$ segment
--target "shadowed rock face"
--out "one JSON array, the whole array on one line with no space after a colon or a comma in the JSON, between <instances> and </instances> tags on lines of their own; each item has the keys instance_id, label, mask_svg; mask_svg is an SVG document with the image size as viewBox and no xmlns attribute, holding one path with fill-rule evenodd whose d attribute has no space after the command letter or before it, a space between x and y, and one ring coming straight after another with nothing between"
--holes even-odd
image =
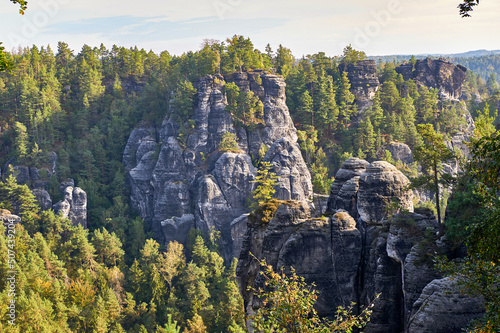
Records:
<instances>
[{"instance_id":1,"label":"shadowed rock face","mask_svg":"<svg viewBox=\"0 0 500 333\"><path fill-rule=\"evenodd\" d=\"M290 117L285 98L285 83L282 77L257 71L249 73L235 73L225 79L237 84L241 91L253 91L264 104L264 124L253 131L235 127L231 116L226 110L227 101L224 92L224 77L219 75L202 78L198 84L198 105L194 112L195 125L183 145L178 140L178 126L172 118L166 117L161 127L157 128L142 122L132 131L123 155L123 162L131 187L131 204L145 221L151 224L157 238L163 241L176 240L182 242L186 239L187 225L193 225L207 232L213 227L220 231L224 258L230 260L233 256L232 221L248 212L247 200L255 186L252 182L255 178L256 170L252 163L252 158L256 159L261 145L269 148L264 160L272 162L274 171L279 174L278 198L304 200L312 196L311 178L297 144L296 130ZM240 153L222 153L217 150L225 131L237 134ZM240 230L234 224L233 235L244 233Z\"/></svg>"},{"instance_id":2,"label":"shadowed rock face","mask_svg":"<svg viewBox=\"0 0 500 333\"><path fill-rule=\"evenodd\" d=\"M417 60L413 71L412 64L405 64L398 66L395 70L400 74L402 74L404 80L413 79L420 85L424 85L430 88L437 88L441 96L448 99L458 100L462 94L462 86L465 81L465 73L467 69L460 65L455 65L450 62L441 59L435 60L428 58L421 60Z\"/></svg>"},{"instance_id":3,"label":"shadowed rock face","mask_svg":"<svg viewBox=\"0 0 500 333\"><path fill-rule=\"evenodd\" d=\"M359 61L355 64L341 65L339 67L341 71L347 71L347 75L351 86L351 91L354 95L356 104L358 108L358 112L361 113L373 105L372 100L380 84L378 79L376 62L373 60L362 60L364 61Z\"/></svg>"},{"instance_id":4,"label":"shadowed rock face","mask_svg":"<svg viewBox=\"0 0 500 333\"><path fill-rule=\"evenodd\" d=\"M312 218L310 206L304 201L290 201L283 203L269 223L249 219L237 267L237 278L247 314L253 313L263 304L251 291L264 285L257 260L263 259L276 270L284 268L286 273L293 266L297 274L304 277L307 283L315 283L319 292L316 309L320 315L333 317L338 306L348 306L352 301L359 305L353 311L366 307L379 295L373 306L371 320L362 331L371 333L402 332L432 332L432 325L424 324L426 316L432 316L431 311L439 316L465 313L467 319L457 323L455 327L465 327L466 321L484 312L479 299L467 300L466 305L454 304L458 299L456 294L447 299L443 292L435 293L432 280L442 278L425 257L427 247L438 246L431 237L438 232L438 223L430 211L423 210L413 213L412 192L405 189L409 180L388 162L378 161L371 164L359 159L347 160L336 180L343 185L334 184L331 191L335 194L336 206L329 218ZM354 197L357 201L357 213L360 217L356 222L348 212L337 208L349 201L344 199ZM408 211L396 214L389 222L386 213L394 200ZM424 305L434 298L432 310L427 310ZM354 189L359 180L358 191Z\"/></svg>"},{"instance_id":5,"label":"shadowed rock face","mask_svg":"<svg viewBox=\"0 0 500 333\"><path fill-rule=\"evenodd\" d=\"M336 172L335 179L330 190L330 195L327 206L327 212L333 212L339 208L352 212L350 204L354 199L353 207L357 207L357 189L356 180L352 181L343 191L342 198L337 197L346 182L355 177L361 176L366 170L369 163L362 159L351 157L342 163L341 168ZM341 208L340 204L345 205L345 201L349 202L349 207L343 206ZM352 216L356 217L357 212Z\"/></svg>"},{"instance_id":6,"label":"shadowed rock face","mask_svg":"<svg viewBox=\"0 0 500 333\"><path fill-rule=\"evenodd\" d=\"M414 304L412 313L407 333L459 333L472 320L479 318L484 314L484 303L479 298L473 298L463 294L457 284L458 281L448 278L434 280L425 287L417 301Z\"/></svg>"}]
</instances>

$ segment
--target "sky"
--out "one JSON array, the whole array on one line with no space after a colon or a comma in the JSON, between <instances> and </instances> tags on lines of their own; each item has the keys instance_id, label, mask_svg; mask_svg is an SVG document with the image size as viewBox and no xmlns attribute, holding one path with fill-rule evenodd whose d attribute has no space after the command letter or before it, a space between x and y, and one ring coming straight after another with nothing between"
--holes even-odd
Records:
<instances>
[{"instance_id":1,"label":"sky","mask_svg":"<svg viewBox=\"0 0 500 333\"><path fill-rule=\"evenodd\" d=\"M330 56L340 55L346 45L351 44L355 49L364 51L369 55L416 54L440 54L457 53L481 49L500 50L500 0L483 0L474 11L471 18L460 18L457 7L461 0L310 0L306 1L286 0L158 0L141 1L121 0L29 0L26 15L19 15L17 6L7 0L0 0L0 40L7 50L31 45L44 46L49 45L56 51L59 40L67 43L77 54L83 45L98 46L102 43L109 48L114 44L127 47L137 47L158 52L165 50L178 55L190 50L198 50L204 39L214 39L222 41L236 34L250 37L255 47L263 51L268 42L274 51L280 44L291 49L295 57L322 52Z\"/></svg>"}]
</instances>

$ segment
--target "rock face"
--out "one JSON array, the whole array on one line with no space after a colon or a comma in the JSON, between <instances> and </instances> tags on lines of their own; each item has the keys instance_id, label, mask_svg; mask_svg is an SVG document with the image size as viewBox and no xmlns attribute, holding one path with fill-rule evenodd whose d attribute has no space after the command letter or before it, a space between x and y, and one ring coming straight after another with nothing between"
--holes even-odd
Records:
<instances>
[{"instance_id":1,"label":"rock face","mask_svg":"<svg viewBox=\"0 0 500 333\"><path fill-rule=\"evenodd\" d=\"M456 281L449 278L435 279L423 289L422 293L418 299L414 304L412 314L408 328L409 333L455 333L463 332L463 330L471 320L479 318L484 314L484 303L479 299L466 296L461 293Z\"/></svg>"},{"instance_id":2,"label":"rock face","mask_svg":"<svg viewBox=\"0 0 500 333\"><path fill-rule=\"evenodd\" d=\"M64 217L69 218L74 225L81 225L87 229L87 196L85 191L78 187L75 187L75 183L73 179L67 179L61 182L59 188L64 195L64 199L54 204L50 195L47 190L49 183L49 177L56 175L57 163L57 155L54 151L48 154L49 160L48 167L40 168L16 165L14 157L8 161L4 170L9 170L9 164L17 174L16 181L20 184L31 184L32 191L42 210L48 210L52 208L56 214L60 214ZM5 177L6 173L1 176Z\"/></svg>"},{"instance_id":3,"label":"rock face","mask_svg":"<svg viewBox=\"0 0 500 333\"><path fill-rule=\"evenodd\" d=\"M63 183L61 184L64 189L63 191L64 195L64 199L60 201L53 205L54 212L57 214L60 214L64 217L68 217L74 225L81 225L85 228L87 228L87 196L85 191L78 187L68 186L64 186L74 184L73 180L70 183Z\"/></svg>"},{"instance_id":4,"label":"rock face","mask_svg":"<svg viewBox=\"0 0 500 333\"><path fill-rule=\"evenodd\" d=\"M413 69L412 64L405 64L398 66L395 70L400 74L402 74L404 80L413 79L420 85L424 85L428 87L437 89L442 97L447 99L458 100L462 93L462 85L465 80L465 73L467 69L460 65L456 65L442 59L435 60L428 58L421 60L417 60Z\"/></svg>"},{"instance_id":5,"label":"rock face","mask_svg":"<svg viewBox=\"0 0 500 333\"><path fill-rule=\"evenodd\" d=\"M36 188L32 191L39 204L41 209L43 210L47 210L51 208L52 208L52 200L48 192L44 189L43 189Z\"/></svg>"},{"instance_id":6,"label":"rock face","mask_svg":"<svg viewBox=\"0 0 500 333\"><path fill-rule=\"evenodd\" d=\"M423 327L425 316L430 316L431 311L439 315L452 312L478 314L484 312L481 307L475 308L480 300L471 301L464 307L453 303L458 295L434 303L443 307L429 310L423 305L433 297L444 298L444 293L434 295L433 280L442 278L433 268L425 253L439 246L435 236L438 230L438 222L429 210L419 210L413 213L412 192L407 190L408 179L389 163L381 161L370 163L357 159L350 159L343 164L333 185L329 218L312 218L309 204L302 201L286 201L277 210L273 218L267 224L250 217L237 268L237 278L247 314L251 314L262 305L252 290L263 286L264 281L257 261L250 253L258 259L263 259L275 269L284 268L286 273L293 266L298 275L303 276L307 283L315 283L319 294L316 309L321 316L333 316L338 306L348 306L352 302L356 303L355 311L365 308L379 295L373 304L371 320L362 331L371 333L400 332L433 332ZM346 211L337 207L352 203L345 198L354 198L358 205L354 207L360 217L357 221ZM393 202L397 203L405 210L389 218L388 212L395 213ZM456 323L457 327L465 327L467 319Z\"/></svg>"},{"instance_id":7,"label":"rock face","mask_svg":"<svg viewBox=\"0 0 500 333\"><path fill-rule=\"evenodd\" d=\"M384 161L376 161L367 166L366 172L360 176L357 209L361 219L368 224L374 224L381 225L384 221L387 215L386 207L393 201L397 203L401 209L405 209L411 212L413 211L413 193L405 188L411 183L402 173L389 163Z\"/></svg>"},{"instance_id":8,"label":"rock face","mask_svg":"<svg viewBox=\"0 0 500 333\"><path fill-rule=\"evenodd\" d=\"M342 65L338 66L341 71L347 71L349 81L351 85L351 91L355 96L355 101L358 108L358 112L361 113L373 105L372 100L380 84L378 79L376 62L373 60L364 60L356 62L356 64Z\"/></svg>"},{"instance_id":9,"label":"rock face","mask_svg":"<svg viewBox=\"0 0 500 333\"><path fill-rule=\"evenodd\" d=\"M400 161L406 164L410 164L414 162L413 155L412 151L409 146L403 143L397 142L392 142L384 146L383 146L379 153L377 154L379 158L382 158L385 151L389 151L394 161Z\"/></svg>"},{"instance_id":10,"label":"rock face","mask_svg":"<svg viewBox=\"0 0 500 333\"><path fill-rule=\"evenodd\" d=\"M235 250L234 245L242 242L233 238L242 234L241 225L233 221L248 212L247 201L253 188L256 171L251 159L257 159L259 151L264 144L268 150L264 160L272 163L273 169L279 176L279 183L276 189L279 198L305 200L312 196L311 177L298 148L296 130L290 117L285 101L285 83L282 77L257 71L249 73L236 73L226 78L219 75L202 78L198 84L198 105L194 111L195 124L184 142L178 140L179 125L170 117L166 117L161 127L157 128L147 123L141 123L131 133L123 155L123 162L131 187L131 204L145 221L151 224L157 238L163 241L177 240L181 242L187 238L188 226L193 225L208 233L212 227L221 232L222 251L225 259L231 259ZM225 80L236 83L241 91L252 91L264 105L264 123L252 131L235 127L231 115L226 109L227 102L224 91ZM222 153L217 150L225 131L237 134L240 153Z\"/></svg>"},{"instance_id":11,"label":"rock face","mask_svg":"<svg viewBox=\"0 0 500 333\"><path fill-rule=\"evenodd\" d=\"M357 219L357 191L359 180L353 180L342 192L342 198L338 197L345 183L353 178L361 176L366 170L369 163L367 161L357 158L353 158L351 157L342 163L341 167L337 172L330 191L330 195L327 206L327 212L331 213L340 208L344 209L353 214L350 215Z\"/></svg>"}]
</instances>

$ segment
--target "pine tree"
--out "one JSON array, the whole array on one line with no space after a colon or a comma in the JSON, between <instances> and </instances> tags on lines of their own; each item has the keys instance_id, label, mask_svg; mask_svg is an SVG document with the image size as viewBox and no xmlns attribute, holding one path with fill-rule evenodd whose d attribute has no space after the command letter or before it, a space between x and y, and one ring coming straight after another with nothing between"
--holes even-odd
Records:
<instances>
[{"instance_id":1,"label":"pine tree","mask_svg":"<svg viewBox=\"0 0 500 333\"><path fill-rule=\"evenodd\" d=\"M423 144L415 148L414 153L415 160L421 163L423 169L427 174L421 176L413 182L412 186L417 187L425 186L434 192L438 217L438 222L442 223L440 204L440 184L444 183L446 180L442 172L442 167L441 163L455 158L454 154L449 150L444 142L442 134L436 132L431 124L420 124L417 128L423 139Z\"/></svg>"},{"instance_id":2,"label":"pine tree","mask_svg":"<svg viewBox=\"0 0 500 333\"><path fill-rule=\"evenodd\" d=\"M343 72L340 84L337 90L337 102L339 109L339 118L343 128L346 128L351 119L351 116L354 114L355 110L354 106L352 104L355 98L350 90L351 84L350 86L349 80L347 76L347 72Z\"/></svg>"},{"instance_id":3,"label":"pine tree","mask_svg":"<svg viewBox=\"0 0 500 333\"><path fill-rule=\"evenodd\" d=\"M261 166L257 172L258 174L255 181L251 181L257 184L256 189L252 193L253 198L255 201L251 206L252 210L256 208L261 204L271 199L275 192L275 187L277 184L277 180L278 178L276 174L270 171L272 167L271 163L267 162L262 162Z\"/></svg>"}]
</instances>

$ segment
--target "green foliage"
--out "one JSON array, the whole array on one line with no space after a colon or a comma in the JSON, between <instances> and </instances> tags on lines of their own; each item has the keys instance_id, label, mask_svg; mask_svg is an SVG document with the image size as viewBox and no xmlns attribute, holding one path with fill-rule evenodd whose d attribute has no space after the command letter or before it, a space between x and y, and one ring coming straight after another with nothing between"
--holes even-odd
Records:
<instances>
[{"instance_id":1,"label":"green foliage","mask_svg":"<svg viewBox=\"0 0 500 333\"><path fill-rule=\"evenodd\" d=\"M462 17L468 17L472 16L469 13L473 11L473 7L479 5L479 0L464 0L463 2L459 4L458 8L460 9L460 12L459 12Z\"/></svg>"},{"instance_id":2,"label":"green foliage","mask_svg":"<svg viewBox=\"0 0 500 333\"><path fill-rule=\"evenodd\" d=\"M176 121L180 123L185 123L190 119L193 114L195 105L195 97L197 90L193 86L191 82L185 80L178 83L174 94L172 104L171 103L172 113Z\"/></svg>"},{"instance_id":3,"label":"green foliage","mask_svg":"<svg viewBox=\"0 0 500 333\"><path fill-rule=\"evenodd\" d=\"M450 234L456 237L457 241L466 241L468 256L462 260L448 262L443 257L437 260L439 266L443 271L456 277L459 284L465 292L485 298L486 315L474 325L474 332L492 332L500 330L500 254L500 246L498 242L498 236L500 232L500 200L497 195L500 188L500 180L499 171L500 159L498 133L494 133L488 137L483 137L474 143L471 150L472 158L468 167L469 176L464 179L467 192L457 195L457 199L451 200L450 205L462 204L464 200L472 206L462 206L457 210L452 212L451 227ZM466 232L456 231L467 227Z\"/></svg>"},{"instance_id":4,"label":"green foliage","mask_svg":"<svg viewBox=\"0 0 500 333\"><path fill-rule=\"evenodd\" d=\"M264 124L263 115L263 105L259 98L251 91L245 92L246 91L241 91L235 83L231 82L225 85L226 96L228 104L226 108L230 113L236 126L246 128L252 131L260 124Z\"/></svg>"},{"instance_id":5,"label":"green foliage","mask_svg":"<svg viewBox=\"0 0 500 333\"><path fill-rule=\"evenodd\" d=\"M240 151L237 141L236 134L229 132L225 132L222 137L222 140L218 147L218 150L223 153L228 152L239 153Z\"/></svg>"},{"instance_id":6,"label":"green foliage","mask_svg":"<svg viewBox=\"0 0 500 333\"><path fill-rule=\"evenodd\" d=\"M314 307L318 294L313 285L309 286L305 283L304 278L297 275L292 267L291 274L287 275L284 271L275 272L271 265L267 265L265 259L259 263L263 270L259 273L265 278L264 287L255 291L257 295L262 301L262 305L252 317L255 332L294 332L298 333L305 332L351 332L355 328L362 328L368 323L371 311L368 307L359 315L352 315L352 308L346 309L339 307L336 314L336 319L332 321L319 317Z\"/></svg>"},{"instance_id":7,"label":"green foliage","mask_svg":"<svg viewBox=\"0 0 500 333\"><path fill-rule=\"evenodd\" d=\"M440 192L439 184L449 184L450 180L447 174L442 173L442 163L455 158L454 153L448 149L444 141L442 134L436 132L431 124L424 125L420 124L418 128L419 133L422 137L424 142L422 145L416 147L414 151L414 156L415 160L421 163L424 174L413 180L412 181L412 187L424 187L435 192L435 200L437 208L438 222L441 223Z\"/></svg>"},{"instance_id":8,"label":"green foliage","mask_svg":"<svg viewBox=\"0 0 500 333\"><path fill-rule=\"evenodd\" d=\"M356 50L349 44L344 48L342 58L342 62L348 64L355 64L359 61L367 59L367 56L365 52Z\"/></svg>"},{"instance_id":9,"label":"green foliage","mask_svg":"<svg viewBox=\"0 0 500 333\"><path fill-rule=\"evenodd\" d=\"M488 137L496 131L493 123L498 114L497 109L491 118L490 115L490 109L488 103L486 103L482 111L478 111L477 117L474 120L475 127L474 132L474 139L477 140L483 137Z\"/></svg>"},{"instance_id":10,"label":"green foliage","mask_svg":"<svg viewBox=\"0 0 500 333\"><path fill-rule=\"evenodd\" d=\"M256 184L255 190L251 193L254 200L250 208L253 209L257 208L259 205L268 201L272 198L275 192L275 186L278 184L277 181L278 178L276 174L270 171L272 167L271 162L262 162L260 167L257 173L257 178L251 182Z\"/></svg>"}]
</instances>

